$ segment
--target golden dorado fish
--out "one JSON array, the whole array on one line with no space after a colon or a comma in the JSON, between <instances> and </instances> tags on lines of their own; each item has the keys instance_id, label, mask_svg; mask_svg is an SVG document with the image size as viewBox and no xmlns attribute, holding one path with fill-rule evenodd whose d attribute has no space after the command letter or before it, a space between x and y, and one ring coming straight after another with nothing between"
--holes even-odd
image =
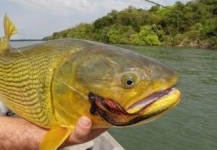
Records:
<instances>
[{"instance_id":1,"label":"golden dorado fish","mask_svg":"<svg viewBox=\"0 0 217 150\"><path fill-rule=\"evenodd\" d=\"M6 15L4 21L5 37L1 37L0 46L0 100L16 114L41 127L50 129L44 138L40 146L41 150L56 150L72 132L75 124L80 117L84 115L90 117L93 122L93 128L108 128L118 126L127 126L145 123L153 120L165 113L179 103L180 99L180 91L174 88L178 81L179 77L177 73L164 65L150 58L122 48L90 41L71 39L63 39L44 42L35 45L19 48L14 48L10 47L9 40L11 35L17 32L16 28Z\"/></svg>"}]
</instances>

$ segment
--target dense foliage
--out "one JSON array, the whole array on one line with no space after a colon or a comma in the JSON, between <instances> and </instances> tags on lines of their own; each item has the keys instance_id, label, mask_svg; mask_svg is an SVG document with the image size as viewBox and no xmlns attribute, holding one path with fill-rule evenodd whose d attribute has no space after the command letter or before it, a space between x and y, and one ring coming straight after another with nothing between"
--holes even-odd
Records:
<instances>
[{"instance_id":1,"label":"dense foliage","mask_svg":"<svg viewBox=\"0 0 217 150\"><path fill-rule=\"evenodd\" d=\"M56 32L51 36L46 37L43 39L47 40L59 38L67 38L65 37L86 39L103 42L115 44L122 44L145 45L161 45L184 46L197 47L210 48L217 49L217 0L194 0L184 4L181 2L176 2L174 5L165 7L155 6L148 10L133 8L135 7L130 6L126 9L119 12L115 10L112 11L105 16L96 20L90 24L86 23L82 23L78 25L73 28L65 30L60 32Z\"/></svg>"}]
</instances>

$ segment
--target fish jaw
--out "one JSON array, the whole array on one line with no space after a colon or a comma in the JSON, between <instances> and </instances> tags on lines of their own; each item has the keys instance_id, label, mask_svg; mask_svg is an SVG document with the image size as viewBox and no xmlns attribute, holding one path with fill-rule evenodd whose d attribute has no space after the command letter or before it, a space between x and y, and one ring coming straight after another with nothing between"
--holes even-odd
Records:
<instances>
[{"instance_id":1,"label":"fish jaw","mask_svg":"<svg viewBox=\"0 0 217 150\"><path fill-rule=\"evenodd\" d=\"M127 112L131 114L140 111L145 115L146 114L152 113L156 110L162 110L166 109L171 106L171 107L179 102L180 98L180 91L175 88L171 88L166 90L156 92L152 94L147 97L146 97L141 100L140 100L132 105L128 108L127 107Z\"/></svg>"},{"instance_id":2,"label":"fish jaw","mask_svg":"<svg viewBox=\"0 0 217 150\"><path fill-rule=\"evenodd\" d=\"M103 118L108 122L115 126L129 126L131 125L145 123L153 120L157 118L175 106L179 103L181 94L180 91L174 88L171 88L166 90L157 92L139 101L132 105L128 108L123 108L120 104L113 100L106 98L104 98L93 93L89 93L89 98L91 105L90 113L94 115L99 115Z\"/></svg>"}]
</instances>

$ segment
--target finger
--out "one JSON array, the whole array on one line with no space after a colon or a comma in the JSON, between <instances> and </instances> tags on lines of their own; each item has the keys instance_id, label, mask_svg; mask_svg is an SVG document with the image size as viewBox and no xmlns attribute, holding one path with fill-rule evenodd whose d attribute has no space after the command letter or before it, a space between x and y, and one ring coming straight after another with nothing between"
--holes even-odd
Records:
<instances>
[{"instance_id":1,"label":"finger","mask_svg":"<svg viewBox=\"0 0 217 150\"><path fill-rule=\"evenodd\" d=\"M74 132L72 134L70 138L73 143L82 143L87 141L89 133L91 132L92 122L88 117L84 116L82 116L78 121L76 125L75 126Z\"/></svg>"}]
</instances>

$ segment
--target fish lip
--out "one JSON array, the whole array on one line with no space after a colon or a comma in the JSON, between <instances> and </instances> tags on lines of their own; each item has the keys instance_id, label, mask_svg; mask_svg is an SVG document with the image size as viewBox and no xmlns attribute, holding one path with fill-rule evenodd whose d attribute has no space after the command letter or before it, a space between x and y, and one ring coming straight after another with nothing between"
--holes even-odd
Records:
<instances>
[{"instance_id":1,"label":"fish lip","mask_svg":"<svg viewBox=\"0 0 217 150\"><path fill-rule=\"evenodd\" d=\"M130 113L129 110L134 108L136 107L140 107L140 109L136 112L132 113L132 114L141 112L142 111L143 111L151 105L162 98L170 94L171 91L172 93L175 89L176 88L173 87L169 88L165 90L158 91L151 94L146 97L145 97L129 106L130 107L126 108L126 111Z\"/></svg>"}]
</instances>

